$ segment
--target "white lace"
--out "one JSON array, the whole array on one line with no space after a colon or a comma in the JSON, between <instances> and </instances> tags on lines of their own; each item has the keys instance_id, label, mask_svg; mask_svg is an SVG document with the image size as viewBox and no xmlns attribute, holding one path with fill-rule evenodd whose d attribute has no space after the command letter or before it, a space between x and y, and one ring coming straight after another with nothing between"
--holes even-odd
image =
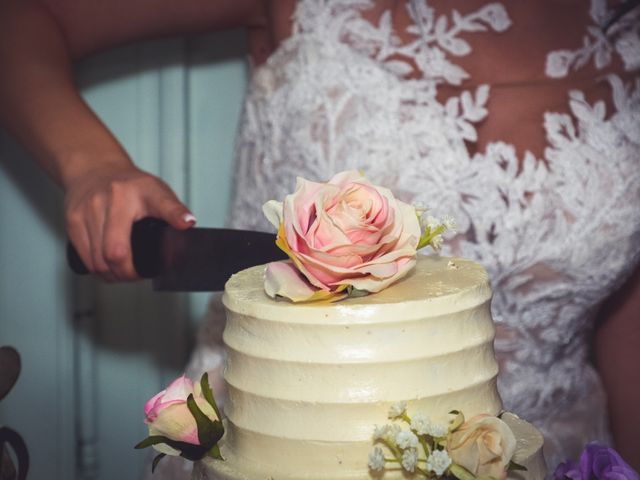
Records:
<instances>
[{"instance_id":1,"label":"white lace","mask_svg":"<svg viewBox=\"0 0 640 480\"><path fill-rule=\"evenodd\" d=\"M603 102L590 103L580 90L566 92L571 114L548 112L543 119L548 143L542 160L527 152L519 159L512 144L491 142L483 152L470 156L463 142L477 140L476 124L492 113L486 108L491 88L486 84L439 104L435 96L441 84L463 85L470 75L455 63L456 57L473 54L472 46L458 34L491 35L514 27L503 4L491 2L472 14L438 14L423 0L407 2L413 23L408 30L416 40L402 43L393 30L389 11L374 25L360 15L372 3L366 0L309 0L298 3L294 32L252 77L237 145L236 193L230 216L233 227L271 230L259 208L265 200L282 198L295 186L295 176L325 180L338 171L351 168L363 169L371 180L391 188L402 200L431 206L434 215L451 214L457 221L459 234L444 251L478 260L489 269L494 289L493 312L498 326L497 353L501 366L499 386L506 408L533 422L544 432L549 466L576 454L588 440L608 441L604 395L597 375L587 362L593 320L601 301L633 271L640 257L640 76L626 85L611 69L612 58L618 58L629 73L640 68L640 24L637 13L617 23L606 38L597 26L609 13L603 0L592 0L590 11L594 26L587 26L582 48L549 52L545 68L549 80L566 76L592 62L610 86L615 111L607 112ZM416 67L425 74L412 75Z\"/></svg>"}]
</instances>

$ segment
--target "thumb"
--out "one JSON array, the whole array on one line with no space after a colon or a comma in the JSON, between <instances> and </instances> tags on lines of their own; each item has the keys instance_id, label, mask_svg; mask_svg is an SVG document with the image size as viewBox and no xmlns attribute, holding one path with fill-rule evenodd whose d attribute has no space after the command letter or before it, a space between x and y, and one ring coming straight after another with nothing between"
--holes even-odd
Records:
<instances>
[{"instance_id":1,"label":"thumb","mask_svg":"<svg viewBox=\"0 0 640 480\"><path fill-rule=\"evenodd\" d=\"M174 196L166 196L150 208L150 213L155 216L167 222L172 227L180 230L184 230L193 227L196 223L196 218L190 210Z\"/></svg>"}]
</instances>

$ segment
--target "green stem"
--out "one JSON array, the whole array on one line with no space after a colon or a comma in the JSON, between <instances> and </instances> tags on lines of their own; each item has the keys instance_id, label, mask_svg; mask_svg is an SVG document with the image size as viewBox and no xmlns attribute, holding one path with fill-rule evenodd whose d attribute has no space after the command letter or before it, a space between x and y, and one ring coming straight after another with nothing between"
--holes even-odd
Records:
<instances>
[{"instance_id":1,"label":"green stem","mask_svg":"<svg viewBox=\"0 0 640 480\"><path fill-rule=\"evenodd\" d=\"M425 436L421 435L419 438L420 443L423 448L426 457L428 457L431 453L431 449L427 441Z\"/></svg>"},{"instance_id":2,"label":"green stem","mask_svg":"<svg viewBox=\"0 0 640 480\"><path fill-rule=\"evenodd\" d=\"M430 473L425 470L421 469L420 467L416 466L415 471L423 475L428 478L430 478L432 475Z\"/></svg>"}]
</instances>

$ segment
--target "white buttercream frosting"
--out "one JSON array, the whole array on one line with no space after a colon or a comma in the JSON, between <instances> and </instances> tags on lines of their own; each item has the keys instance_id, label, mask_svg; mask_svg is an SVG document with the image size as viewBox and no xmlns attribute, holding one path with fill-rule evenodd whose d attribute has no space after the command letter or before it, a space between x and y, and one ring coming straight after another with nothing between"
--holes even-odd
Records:
<instances>
[{"instance_id":1,"label":"white buttercream frosting","mask_svg":"<svg viewBox=\"0 0 640 480\"><path fill-rule=\"evenodd\" d=\"M196 467L195 478L246 479L370 479L367 463L375 425L387 423L388 408L400 401L406 401L409 411L426 413L434 422L446 422L451 409L460 409L468 418L480 413L499 414L501 403L496 387L498 369L493 350L494 327L490 312L491 291L487 274L480 265L462 258L419 257L417 265L408 276L380 293L333 303L294 304L270 299L263 291L264 266L247 269L233 276L226 285L223 301L227 310L227 325L223 336L229 354L225 377L229 389L229 401L225 409L227 430L221 446L225 462L205 462ZM387 472L384 478L394 478L395 473Z\"/></svg>"}]
</instances>

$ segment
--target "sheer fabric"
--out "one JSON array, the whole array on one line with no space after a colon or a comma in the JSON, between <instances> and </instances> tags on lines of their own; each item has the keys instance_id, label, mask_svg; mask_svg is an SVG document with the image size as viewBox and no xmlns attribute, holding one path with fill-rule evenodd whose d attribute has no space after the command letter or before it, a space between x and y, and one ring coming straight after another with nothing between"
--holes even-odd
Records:
<instances>
[{"instance_id":1,"label":"sheer fabric","mask_svg":"<svg viewBox=\"0 0 640 480\"><path fill-rule=\"evenodd\" d=\"M499 71L493 83L474 78L463 66L470 59L482 67L483 49L474 45L490 45L528 25L514 20L527 17L518 8L539 2L468 3L457 12L449 1L435 9L428 0L374 3L366 0L299 1L293 21L293 33L252 76L237 142L236 188L230 218L232 227L271 230L260 209L267 199L280 199L293 190L296 176L325 181L337 171L353 168L363 170L369 179L393 190L402 200L427 206L434 215L452 214L459 230L443 251L477 260L489 270L494 291L492 310L498 329L495 347L500 366L499 387L505 407L535 424L545 435L545 454L550 467L576 455L589 440L609 441L605 408L606 399L597 374L588 361L591 337L599 304L637 268L640 256L640 19L637 11L619 21L605 37L599 27L611 12L601 0L576 2L577 43L543 32L529 34L530 46L518 51L529 78L500 83ZM213 334L194 355L197 370L221 361L222 353ZM538 91L561 95L540 94L539 117L508 116ZM497 132L511 130L518 146L506 138L482 139L482 128L498 118ZM538 152L517 134L519 129L538 131L542 144ZM514 101L492 104L493 91L515 87ZM546 49L538 66L527 64L529 49ZM394 20L402 15L408 19L400 30ZM209 322L220 325L219 313ZM375 6L380 12L372 19L370 13ZM551 20L555 10L545 11Z\"/></svg>"}]
</instances>

